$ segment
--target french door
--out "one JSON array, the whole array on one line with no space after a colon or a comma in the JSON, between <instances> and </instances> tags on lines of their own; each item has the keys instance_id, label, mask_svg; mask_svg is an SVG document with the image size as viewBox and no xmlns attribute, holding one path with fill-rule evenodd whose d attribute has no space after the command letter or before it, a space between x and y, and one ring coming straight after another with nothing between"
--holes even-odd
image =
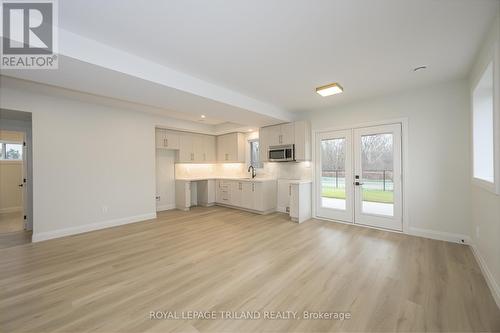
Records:
<instances>
[{"instance_id":1,"label":"french door","mask_svg":"<svg viewBox=\"0 0 500 333\"><path fill-rule=\"evenodd\" d=\"M316 139L316 200L316 215L320 217L352 223L402 231L402 195L401 172L402 163L401 124L391 124L387 125L359 128L347 130L318 133Z\"/></svg>"}]
</instances>

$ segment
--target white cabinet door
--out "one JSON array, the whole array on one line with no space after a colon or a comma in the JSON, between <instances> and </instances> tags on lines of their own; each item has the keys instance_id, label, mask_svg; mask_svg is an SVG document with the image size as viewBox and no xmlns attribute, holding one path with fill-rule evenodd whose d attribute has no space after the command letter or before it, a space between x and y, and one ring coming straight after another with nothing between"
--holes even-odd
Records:
<instances>
[{"instance_id":1,"label":"white cabinet door","mask_svg":"<svg viewBox=\"0 0 500 333\"><path fill-rule=\"evenodd\" d=\"M164 129L156 129L156 147L158 148L171 149L179 149L179 136L178 132L166 130Z\"/></svg>"},{"instance_id":2,"label":"white cabinet door","mask_svg":"<svg viewBox=\"0 0 500 333\"><path fill-rule=\"evenodd\" d=\"M216 140L217 152L217 161L220 162L226 162L228 159L227 150L228 140L228 136L226 135L219 135L221 136L217 136Z\"/></svg>"},{"instance_id":3,"label":"white cabinet door","mask_svg":"<svg viewBox=\"0 0 500 333\"><path fill-rule=\"evenodd\" d=\"M295 157L296 161L311 161L311 135L310 126L309 122L303 121L298 121L294 123L294 132L295 140L294 138L295 146Z\"/></svg>"},{"instance_id":4,"label":"white cabinet door","mask_svg":"<svg viewBox=\"0 0 500 333\"><path fill-rule=\"evenodd\" d=\"M241 133L231 133L229 134L221 135L217 137L217 162L238 163L245 162L245 146L244 135Z\"/></svg>"},{"instance_id":5,"label":"white cabinet door","mask_svg":"<svg viewBox=\"0 0 500 333\"><path fill-rule=\"evenodd\" d=\"M290 196L291 192L290 185L290 180L281 179L279 180L278 181L278 191L277 206L277 210L281 212L286 212L287 207L290 207Z\"/></svg>"},{"instance_id":6,"label":"white cabinet door","mask_svg":"<svg viewBox=\"0 0 500 333\"><path fill-rule=\"evenodd\" d=\"M265 211L265 205L264 201L266 196L264 195L263 184L264 183L257 182L253 182L251 187L252 197L253 201L252 205L252 209L259 211ZM274 195L276 195L276 192L274 192Z\"/></svg>"},{"instance_id":7,"label":"white cabinet door","mask_svg":"<svg viewBox=\"0 0 500 333\"><path fill-rule=\"evenodd\" d=\"M179 137L179 133L177 132L167 130L165 133L165 138L164 136L165 141L164 146L165 144L165 148L170 149L179 149L179 143L180 138Z\"/></svg>"},{"instance_id":8,"label":"white cabinet door","mask_svg":"<svg viewBox=\"0 0 500 333\"><path fill-rule=\"evenodd\" d=\"M195 161L195 156L193 146L193 137L191 134L183 133L180 137L179 158L179 162L184 163L191 163Z\"/></svg>"},{"instance_id":9,"label":"white cabinet door","mask_svg":"<svg viewBox=\"0 0 500 333\"><path fill-rule=\"evenodd\" d=\"M286 124L282 124L280 127L280 135L279 140L281 145L295 144L294 129L294 123L288 123Z\"/></svg>"},{"instance_id":10,"label":"white cabinet door","mask_svg":"<svg viewBox=\"0 0 500 333\"><path fill-rule=\"evenodd\" d=\"M203 162L215 162L216 160L216 141L215 136L207 135L208 136L204 136L203 146L204 150L203 155Z\"/></svg>"},{"instance_id":11,"label":"white cabinet door","mask_svg":"<svg viewBox=\"0 0 500 333\"><path fill-rule=\"evenodd\" d=\"M268 158L269 140L269 132L267 127L265 127L259 129L259 152L260 162L268 162Z\"/></svg>"},{"instance_id":12,"label":"white cabinet door","mask_svg":"<svg viewBox=\"0 0 500 333\"><path fill-rule=\"evenodd\" d=\"M202 163L206 161L205 145L204 143L205 137L204 135L193 134L195 135L192 135L193 144L193 148L194 158L193 162L200 163Z\"/></svg>"},{"instance_id":13,"label":"white cabinet door","mask_svg":"<svg viewBox=\"0 0 500 333\"><path fill-rule=\"evenodd\" d=\"M159 148L164 148L165 138L165 136L166 130L162 129L156 129L155 133L156 135L156 147Z\"/></svg>"},{"instance_id":14,"label":"white cabinet door","mask_svg":"<svg viewBox=\"0 0 500 333\"><path fill-rule=\"evenodd\" d=\"M297 184L292 184L294 185L290 185L290 210L289 214L292 219L298 219L299 217L299 192L300 186Z\"/></svg>"},{"instance_id":15,"label":"white cabinet door","mask_svg":"<svg viewBox=\"0 0 500 333\"><path fill-rule=\"evenodd\" d=\"M268 146L278 146L282 144L281 141L281 125L277 125L275 126L271 126L266 128L267 130L267 134Z\"/></svg>"},{"instance_id":16,"label":"white cabinet door","mask_svg":"<svg viewBox=\"0 0 500 333\"><path fill-rule=\"evenodd\" d=\"M243 185L242 182L234 181L232 181L230 186L231 190L231 205L238 207L242 207L242 189Z\"/></svg>"},{"instance_id":17,"label":"white cabinet door","mask_svg":"<svg viewBox=\"0 0 500 333\"><path fill-rule=\"evenodd\" d=\"M242 190L241 207L242 207L246 209L254 209L255 195L253 182L243 182L242 185Z\"/></svg>"}]
</instances>

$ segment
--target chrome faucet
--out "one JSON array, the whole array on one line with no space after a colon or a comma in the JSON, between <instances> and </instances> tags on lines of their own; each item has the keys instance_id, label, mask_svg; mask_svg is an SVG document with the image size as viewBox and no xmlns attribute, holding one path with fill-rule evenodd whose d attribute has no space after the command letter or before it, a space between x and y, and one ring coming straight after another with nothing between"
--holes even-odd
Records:
<instances>
[{"instance_id":1,"label":"chrome faucet","mask_svg":"<svg viewBox=\"0 0 500 333\"><path fill-rule=\"evenodd\" d=\"M251 169L252 171L252 179L256 177L256 173L255 169L251 164L248 168L248 172L250 172Z\"/></svg>"}]
</instances>

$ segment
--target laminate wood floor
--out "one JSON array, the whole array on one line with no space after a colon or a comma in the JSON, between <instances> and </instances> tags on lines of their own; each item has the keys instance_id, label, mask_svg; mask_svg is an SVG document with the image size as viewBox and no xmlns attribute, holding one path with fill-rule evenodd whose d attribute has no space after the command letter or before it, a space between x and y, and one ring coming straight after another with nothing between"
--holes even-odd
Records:
<instances>
[{"instance_id":1,"label":"laminate wood floor","mask_svg":"<svg viewBox=\"0 0 500 333\"><path fill-rule=\"evenodd\" d=\"M500 314L471 251L467 246L324 221L311 220L299 225L289 221L285 215L277 213L265 216L220 207L194 208L191 212L171 211L162 213L154 220L43 242L0 249L0 332L172 332L244 332L267 331L320 332L337 331L500 331ZM150 319L151 310L179 316L199 316L193 311L214 311L216 319ZM352 318L347 320L320 319L310 320L303 318L304 312L348 312ZM297 319L263 319L275 311L297 311ZM223 319L219 311L235 312L231 316L253 315L254 319Z\"/></svg>"},{"instance_id":2,"label":"laminate wood floor","mask_svg":"<svg viewBox=\"0 0 500 333\"><path fill-rule=\"evenodd\" d=\"M24 229L23 213L21 212L11 212L7 213L0 213L0 234L6 233L23 231Z\"/></svg>"}]
</instances>

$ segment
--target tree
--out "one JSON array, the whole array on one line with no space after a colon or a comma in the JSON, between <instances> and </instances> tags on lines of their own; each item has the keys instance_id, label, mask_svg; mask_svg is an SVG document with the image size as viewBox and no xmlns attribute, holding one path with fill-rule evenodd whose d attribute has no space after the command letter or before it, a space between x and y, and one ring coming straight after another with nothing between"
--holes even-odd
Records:
<instances>
[{"instance_id":1,"label":"tree","mask_svg":"<svg viewBox=\"0 0 500 333\"><path fill-rule=\"evenodd\" d=\"M11 148L7 151L6 152L6 159L14 160L18 160L20 159L20 155L19 151Z\"/></svg>"}]
</instances>

